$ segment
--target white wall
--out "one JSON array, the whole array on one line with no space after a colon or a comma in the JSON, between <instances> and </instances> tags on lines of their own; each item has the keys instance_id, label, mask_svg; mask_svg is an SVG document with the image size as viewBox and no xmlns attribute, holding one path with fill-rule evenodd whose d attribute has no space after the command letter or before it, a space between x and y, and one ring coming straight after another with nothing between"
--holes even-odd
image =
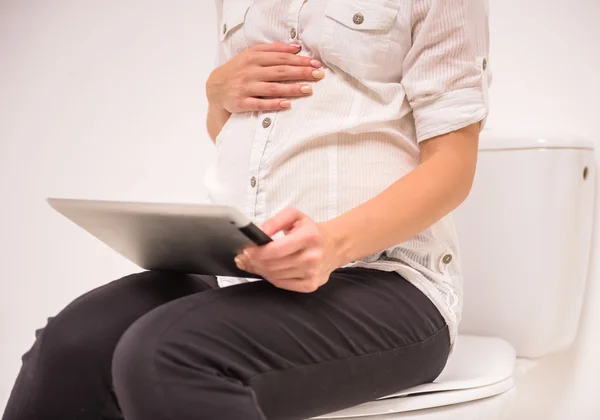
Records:
<instances>
[{"instance_id":1,"label":"white wall","mask_svg":"<svg viewBox=\"0 0 600 420\"><path fill-rule=\"evenodd\" d=\"M85 290L134 270L133 266L49 210L43 200L50 195L162 201L203 201L205 194L201 182L205 163L214 158L214 150L204 131L204 82L213 64L215 18L212 1L106 0L99 2L68 0L0 0L0 274L0 408L4 404L20 363L19 357L32 342L33 333L48 317ZM491 0L493 82L490 127L548 133L565 132L600 140L600 81L600 51L595 40L600 39L600 3L596 0ZM530 402L527 417L522 410L516 419L592 419L600 410L594 391L600 388L600 361L593 352L600 349L600 338L591 334L592 325L600 323L600 305L587 307L579 345L567 355L559 356L554 371L539 372L543 377L568 380L568 386L550 390ZM596 284L588 289L588 298L600 303L600 267L593 268ZM600 246L596 246L593 258L600 262Z\"/></svg>"},{"instance_id":2,"label":"white wall","mask_svg":"<svg viewBox=\"0 0 600 420\"><path fill-rule=\"evenodd\" d=\"M86 290L134 270L133 266L48 209L44 201L49 195L116 199L179 201L202 201L205 196L201 181L206 162L214 157L214 147L205 133L204 83L214 61L215 16L212 1L111 0L95 1L65 0L0 0L0 298L0 408L4 405L20 362L19 357L32 341L34 329L44 325L46 316L52 315L72 299Z\"/></svg>"}]
</instances>

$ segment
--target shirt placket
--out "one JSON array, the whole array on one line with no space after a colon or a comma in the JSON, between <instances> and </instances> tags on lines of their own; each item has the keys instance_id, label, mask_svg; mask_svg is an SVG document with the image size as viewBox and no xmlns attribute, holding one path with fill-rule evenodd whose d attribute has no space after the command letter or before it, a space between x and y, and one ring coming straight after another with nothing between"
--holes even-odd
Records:
<instances>
[{"instance_id":1,"label":"shirt placket","mask_svg":"<svg viewBox=\"0 0 600 420\"><path fill-rule=\"evenodd\" d=\"M299 22L300 12L303 5L307 0L291 0L290 5L288 11L288 16L287 20L289 31L289 41L295 43L302 45L299 30Z\"/></svg>"},{"instance_id":2,"label":"shirt placket","mask_svg":"<svg viewBox=\"0 0 600 420\"><path fill-rule=\"evenodd\" d=\"M265 149L276 119L277 112L261 113L256 121L257 126L253 140L250 156L250 160L248 182L245 210L245 214L254 221L263 217L264 211L264 176L261 170L264 164L265 156ZM259 195L263 200L259 200Z\"/></svg>"},{"instance_id":3,"label":"shirt placket","mask_svg":"<svg viewBox=\"0 0 600 420\"><path fill-rule=\"evenodd\" d=\"M255 221L264 222L266 206L265 202L264 167L266 147L275 124L278 112L269 112L260 114L257 120L257 126L253 140L253 145L251 150L248 183L245 210L246 215ZM300 12L306 0L291 0L287 15L288 35L288 43L297 43L302 46L298 27ZM304 54L304 49L299 54Z\"/></svg>"}]
</instances>

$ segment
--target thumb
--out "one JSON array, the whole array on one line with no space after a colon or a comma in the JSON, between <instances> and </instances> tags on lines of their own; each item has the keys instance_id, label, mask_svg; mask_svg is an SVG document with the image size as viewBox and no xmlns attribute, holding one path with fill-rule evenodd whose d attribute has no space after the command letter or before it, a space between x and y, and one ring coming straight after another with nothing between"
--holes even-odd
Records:
<instances>
[{"instance_id":1,"label":"thumb","mask_svg":"<svg viewBox=\"0 0 600 420\"><path fill-rule=\"evenodd\" d=\"M292 229L295 223L299 221L306 216L303 213L296 209L292 208L288 208L283 210L271 218L262 225L261 228L267 235L272 236L281 231L288 231Z\"/></svg>"}]
</instances>

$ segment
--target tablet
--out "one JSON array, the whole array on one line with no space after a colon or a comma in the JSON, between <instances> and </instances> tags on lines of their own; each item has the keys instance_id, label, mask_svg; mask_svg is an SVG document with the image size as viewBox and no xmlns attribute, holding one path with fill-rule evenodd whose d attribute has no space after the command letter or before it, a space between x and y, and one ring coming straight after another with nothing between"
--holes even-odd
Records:
<instances>
[{"instance_id":1,"label":"tablet","mask_svg":"<svg viewBox=\"0 0 600 420\"><path fill-rule=\"evenodd\" d=\"M251 244L263 245L273 240L240 212L233 207L207 204L179 204L81 200L58 198L48 198L51 207L126 258L143 269L184 272L186 273L238 277L261 278L256 275L237 269L233 259L242 249Z\"/></svg>"}]
</instances>

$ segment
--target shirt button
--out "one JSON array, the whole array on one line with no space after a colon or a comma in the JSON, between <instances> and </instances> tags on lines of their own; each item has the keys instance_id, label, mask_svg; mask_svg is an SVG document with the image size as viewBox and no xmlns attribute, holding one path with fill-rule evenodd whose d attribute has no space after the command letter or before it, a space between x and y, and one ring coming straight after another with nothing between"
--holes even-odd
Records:
<instances>
[{"instance_id":1,"label":"shirt button","mask_svg":"<svg viewBox=\"0 0 600 420\"><path fill-rule=\"evenodd\" d=\"M361 25L364 21L364 15L361 13L356 13L353 17L353 22L357 25Z\"/></svg>"},{"instance_id":2,"label":"shirt button","mask_svg":"<svg viewBox=\"0 0 600 420\"><path fill-rule=\"evenodd\" d=\"M272 122L271 118L267 117L268 118L263 119L262 124L263 128L268 128L272 123Z\"/></svg>"},{"instance_id":3,"label":"shirt button","mask_svg":"<svg viewBox=\"0 0 600 420\"><path fill-rule=\"evenodd\" d=\"M226 34L228 28L227 24L224 24L223 27L223 34Z\"/></svg>"},{"instance_id":4,"label":"shirt button","mask_svg":"<svg viewBox=\"0 0 600 420\"><path fill-rule=\"evenodd\" d=\"M256 185L257 181L255 176L253 176L250 181L250 184L253 189Z\"/></svg>"},{"instance_id":5,"label":"shirt button","mask_svg":"<svg viewBox=\"0 0 600 420\"><path fill-rule=\"evenodd\" d=\"M290 33L290 37L293 41L296 38L297 34L297 32L295 28L291 28Z\"/></svg>"},{"instance_id":6,"label":"shirt button","mask_svg":"<svg viewBox=\"0 0 600 420\"><path fill-rule=\"evenodd\" d=\"M451 254L447 254L443 257L442 262L445 264L449 264L453 259L453 258Z\"/></svg>"},{"instance_id":7,"label":"shirt button","mask_svg":"<svg viewBox=\"0 0 600 420\"><path fill-rule=\"evenodd\" d=\"M485 57L482 62L482 67L484 71L487 69L487 60Z\"/></svg>"}]
</instances>

